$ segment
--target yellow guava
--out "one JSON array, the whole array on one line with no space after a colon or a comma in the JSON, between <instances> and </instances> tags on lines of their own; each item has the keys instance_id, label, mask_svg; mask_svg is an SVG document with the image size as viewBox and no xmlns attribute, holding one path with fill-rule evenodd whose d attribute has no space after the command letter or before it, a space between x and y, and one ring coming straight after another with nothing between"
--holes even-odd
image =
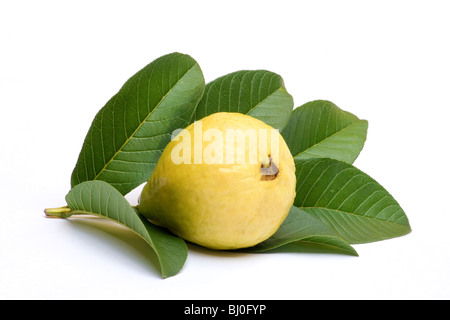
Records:
<instances>
[{"instance_id":1,"label":"yellow guava","mask_svg":"<svg viewBox=\"0 0 450 320\"><path fill-rule=\"evenodd\" d=\"M205 247L222 250L251 247L265 240L275 233L285 219L294 201L296 180L294 161L289 149L279 132L261 121L250 116L237 113L219 112L197 121L178 133L166 147L157 163L152 175L142 192L138 208L139 212L155 224L165 227L181 238Z\"/></svg>"}]
</instances>

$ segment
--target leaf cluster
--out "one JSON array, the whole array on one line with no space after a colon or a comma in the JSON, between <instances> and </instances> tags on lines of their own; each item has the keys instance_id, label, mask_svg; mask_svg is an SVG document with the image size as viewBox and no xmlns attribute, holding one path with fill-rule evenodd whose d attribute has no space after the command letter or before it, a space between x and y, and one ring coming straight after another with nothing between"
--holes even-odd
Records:
<instances>
[{"instance_id":1,"label":"leaf cluster","mask_svg":"<svg viewBox=\"0 0 450 320\"><path fill-rule=\"evenodd\" d=\"M47 215L67 218L75 214L95 215L115 221L129 228L145 240L158 256L162 277L177 275L186 261L188 250L185 242L164 229L149 222L124 198L126 194L148 180L162 152L176 129L183 128L196 120L217 112L238 112L252 116L280 130L293 155L296 167L296 198L287 218L275 234L255 247L243 249L247 252L263 252L276 250L294 243L297 249L305 244L345 254L358 255L351 245L382 240L405 235L411 231L406 214L394 198L376 181L352 165L366 142L368 122L324 100L311 101L294 109L293 97L287 92L281 75L265 70L244 70L231 73L206 84L198 63L189 55L173 53L158 58L131 77L97 114L87 134L71 178L72 188L66 197L67 207L46 210Z\"/></svg>"}]
</instances>

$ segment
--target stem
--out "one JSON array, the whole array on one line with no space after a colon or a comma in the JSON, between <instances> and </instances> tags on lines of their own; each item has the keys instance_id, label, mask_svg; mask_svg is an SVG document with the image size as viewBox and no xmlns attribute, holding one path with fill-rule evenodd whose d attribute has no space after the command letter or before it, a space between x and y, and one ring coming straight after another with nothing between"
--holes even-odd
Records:
<instances>
[{"instance_id":1,"label":"stem","mask_svg":"<svg viewBox=\"0 0 450 320\"><path fill-rule=\"evenodd\" d=\"M45 213L47 217L58 218L67 218L71 216L71 209L67 206L63 206L65 207L53 208L49 208L44 210Z\"/></svg>"}]
</instances>

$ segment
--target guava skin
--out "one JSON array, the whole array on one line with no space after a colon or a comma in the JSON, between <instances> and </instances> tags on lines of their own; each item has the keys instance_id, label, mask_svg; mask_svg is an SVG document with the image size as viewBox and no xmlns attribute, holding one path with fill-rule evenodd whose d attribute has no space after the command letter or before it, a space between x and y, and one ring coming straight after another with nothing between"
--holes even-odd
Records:
<instances>
[{"instance_id":1,"label":"guava skin","mask_svg":"<svg viewBox=\"0 0 450 320\"><path fill-rule=\"evenodd\" d=\"M277 131L275 136L278 140L279 146L278 158L272 159L271 145L265 150L258 147L258 159L256 163L243 163L195 164L193 151L189 163L174 164L172 151L180 143L180 139L175 139L168 144L160 158L151 177L142 192L138 209L141 214L154 223L167 228L175 234L186 240L211 249L222 250L238 249L253 246L265 240L275 233L285 219L294 201L296 180L294 160L281 134ZM225 135L227 129L257 129L273 129L263 122L247 115L221 112L210 115L201 120L203 133L212 128L217 129ZM248 156L252 150L247 142L241 150L235 142L236 154L243 152ZM185 129L194 137L194 123ZM203 141L202 150L206 149L211 142ZM194 150L194 138L190 143Z\"/></svg>"}]
</instances>

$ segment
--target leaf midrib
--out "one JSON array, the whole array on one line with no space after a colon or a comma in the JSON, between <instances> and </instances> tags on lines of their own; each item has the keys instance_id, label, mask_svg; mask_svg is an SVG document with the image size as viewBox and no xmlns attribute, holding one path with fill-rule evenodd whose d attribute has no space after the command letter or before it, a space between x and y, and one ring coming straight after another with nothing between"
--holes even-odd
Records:
<instances>
[{"instance_id":1,"label":"leaf midrib","mask_svg":"<svg viewBox=\"0 0 450 320\"><path fill-rule=\"evenodd\" d=\"M283 89L287 92L285 88L283 87L279 87L268 95L262 100L248 111L245 113L248 115L255 109L259 106L265 101L273 95L278 91L283 90Z\"/></svg>"},{"instance_id":2,"label":"leaf midrib","mask_svg":"<svg viewBox=\"0 0 450 320\"><path fill-rule=\"evenodd\" d=\"M362 120L360 119L344 127L337 131L333 134L318 142L304 150L300 151L300 152L293 156L295 158L304 153L305 153L314 148L320 144L330 139L336 135L340 133L344 130L355 124L366 121L367 120Z\"/></svg>"},{"instance_id":3,"label":"leaf midrib","mask_svg":"<svg viewBox=\"0 0 450 320\"><path fill-rule=\"evenodd\" d=\"M395 224L407 227L409 226L408 224L398 223L398 219L395 221L390 221L374 217L367 216L355 213L342 210L338 209L333 209L325 207L298 207L298 208L303 210L314 209L321 209L331 211L337 213L341 213L368 219L378 221Z\"/></svg>"},{"instance_id":4,"label":"leaf midrib","mask_svg":"<svg viewBox=\"0 0 450 320\"><path fill-rule=\"evenodd\" d=\"M148 119L159 106L172 91L180 82L190 70L191 70L198 64L194 62L193 66L188 69L178 80L162 98L149 114L144 119L134 131L126 140L110 159L103 167L100 171L94 178L93 180L97 180L99 177L122 150L129 142L133 137L147 121Z\"/></svg>"}]
</instances>

